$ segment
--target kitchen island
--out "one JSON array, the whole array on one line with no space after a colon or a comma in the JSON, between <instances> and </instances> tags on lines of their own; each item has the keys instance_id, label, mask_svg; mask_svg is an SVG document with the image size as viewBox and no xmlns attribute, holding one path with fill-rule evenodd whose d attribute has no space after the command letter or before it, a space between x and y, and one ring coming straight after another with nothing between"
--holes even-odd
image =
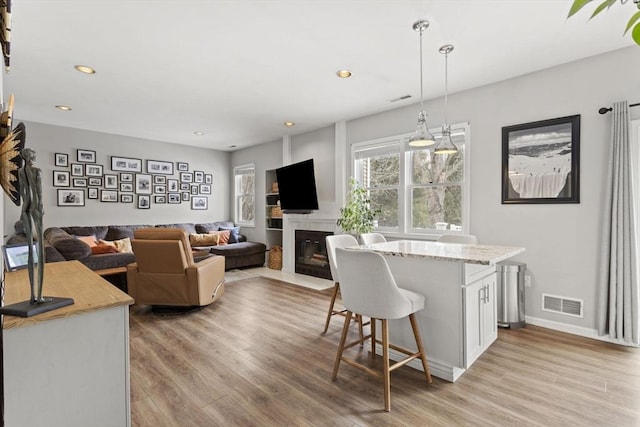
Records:
<instances>
[{"instance_id":1,"label":"kitchen island","mask_svg":"<svg viewBox=\"0 0 640 427\"><path fill-rule=\"evenodd\" d=\"M419 293L426 297L425 308L416 314L432 375L454 383L489 346L497 337L496 288L496 263L524 252L525 248L517 247L430 242L425 241L401 240L360 246L353 249L374 251L384 255L399 287ZM417 348L407 319L389 320L390 339L396 345L408 348ZM402 354L391 351L390 357L395 360L402 358ZM421 370L421 364L414 360L408 365Z\"/></svg>"}]
</instances>

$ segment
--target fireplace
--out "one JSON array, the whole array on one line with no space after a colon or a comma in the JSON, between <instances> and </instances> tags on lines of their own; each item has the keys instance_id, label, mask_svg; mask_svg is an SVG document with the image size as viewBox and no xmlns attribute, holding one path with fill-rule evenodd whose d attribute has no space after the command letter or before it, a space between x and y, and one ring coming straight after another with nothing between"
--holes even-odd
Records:
<instances>
[{"instance_id":1,"label":"fireplace","mask_svg":"<svg viewBox=\"0 0 640 427\"><path fill-rule=\"evenodd\" d=\"M332 280L328 257L326 247L325 237L334 234L333 232L316 231L306 230L295 230L295 272L320 278Z\"/></svg>"}]
</instances>

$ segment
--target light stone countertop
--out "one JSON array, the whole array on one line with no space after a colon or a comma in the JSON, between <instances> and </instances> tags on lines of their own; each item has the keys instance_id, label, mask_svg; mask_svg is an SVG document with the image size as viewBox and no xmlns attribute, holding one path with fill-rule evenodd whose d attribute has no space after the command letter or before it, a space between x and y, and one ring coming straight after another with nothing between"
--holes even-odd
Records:
<instances>
[{"instance_id":1,"label":"light stone countertop","mask_svg":"<svg viewBox=\"0 0 640 427\"><path fill-rule=\"evenodd\" d=\"M525 248L519 247L449 243L409 240L399 240L367 245L362 245L356 248L361 249L369 250L392 256L419 258L452 262L461 262L473 264L491 265L509 258L525 251Z\"/></svg>"}]
</instances>

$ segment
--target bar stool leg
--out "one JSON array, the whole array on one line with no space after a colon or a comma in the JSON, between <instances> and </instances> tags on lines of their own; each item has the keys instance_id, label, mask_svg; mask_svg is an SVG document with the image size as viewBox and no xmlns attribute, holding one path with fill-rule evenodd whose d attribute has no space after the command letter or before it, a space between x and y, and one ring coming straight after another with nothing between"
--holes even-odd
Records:
<instances>
[{"instance_id":1,"label":"bar stool leg","mask_svg":"<svg viewBox=\"0 0 640 427\"><path fill-rule=\"evenodd\" d=\"M420 356L427 381L430 385L432 382L432 380L423 344L418 328L417 322L415 318L415 313L411 313L409 317L414 335Z\"/></svg>"},{"instance_id":2,"label":"bar stool leg","mask_svg":"<svg viewBox=\"0 0 640 427\"><path fill-rule=\"evenodd\" d=\"M372 318L371 318L370 322L371 338L371 351L372 359L376 358L375 346L376 348L376 319Z\"/></svg>"},{"instance_id":3,"label":"bar stool leg","mask_svg":"<svg viewBox=\"0 0 640 427\"><path fill-rule=\"evenodd\" d=\"M389 344L388 323L388 319L381 319L382 325L383 356L383 371L384 393L385 411L390 412L391 405L390 398L390 373L389 350Z\"/></svg>"},{"instance_id":4,"label":"bar stool leg","mask_svg":"<svg viewBox=\"0 0 640 427\"><path fill-rule=\"evenodd\" d=\"M363 347L364 345L364 339L363 324L362 315L358 314L356 314L356 319L358 323L359 329L359 335L360 343L360 347Z\"/></svg>"},{"instance_id":5,"label":"bar stool leg","mask_svg":"<svg viewBox=\"0 0 640 427\"><path fill-rule=\"evenodd\" d=\"M331 317L334 313L334 306L338 291L339 291L339 286L338 282L335 282L331 300L326 320L324 329L323 334L327 332Z\"/></svg>"},{"instance_id":6,"label":"bar stool leg","mask_svg":"<svg viewBox=\"0 0 640 427\"><path fill-rule=\"evenodd\" d=\"M345 320L341 337L334 366L332 377L332 381L336 381L337 377L337 373L344 349L345 343L347 336L351 319L352 317L352 312L347 311L345 318Z\"/></svg>"}]
</instances>

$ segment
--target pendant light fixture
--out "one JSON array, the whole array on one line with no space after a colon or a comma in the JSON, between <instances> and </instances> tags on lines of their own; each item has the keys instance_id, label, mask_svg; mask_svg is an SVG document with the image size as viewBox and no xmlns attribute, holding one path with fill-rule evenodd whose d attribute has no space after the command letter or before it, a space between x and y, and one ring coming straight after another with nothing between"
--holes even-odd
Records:
<instances>
[{"instance_id":1,"label":"pendant light fixture","mask_svg":"<svg viewBox=\"0 0 640 427\"><path fill-rule=\"evenodd\" d=\"M457 148L451 139L451 129L447 119L448 107L448 54L454 49L454 45L447 44L439 48L439 52L445 55L445 119L442 128L442 136L441 140L435 148L434 151L435 154L452 154L458 152Z\"/></svg>"},{"instance_id":2,"label":"pendant light fixture","mask_svg":"<svg viewBox=\"0 0 640 427\"><path fill-rule=\"evenodd\" d=\"M425 20L414 22L413 27L414 31L419 31L420 35L420 94L421 110L419 114L417 126L415 134L409 139L409 145L412 147L424 147L432 145L435 143L435 139L428 129L426 121L426 114L424 110L423 85L423 52L422 41L423 33L429 26L429 21Z\"/></svg>"}]
</instances>

